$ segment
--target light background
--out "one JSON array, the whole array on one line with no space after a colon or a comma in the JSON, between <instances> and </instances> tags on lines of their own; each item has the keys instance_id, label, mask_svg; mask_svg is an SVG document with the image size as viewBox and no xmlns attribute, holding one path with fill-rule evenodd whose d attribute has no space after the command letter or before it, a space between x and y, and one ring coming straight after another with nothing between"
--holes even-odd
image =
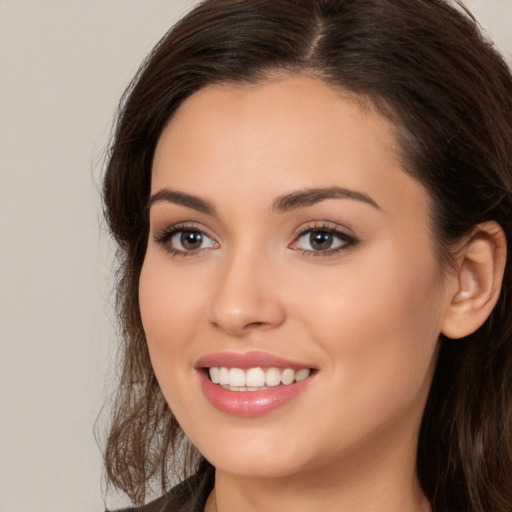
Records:
<instances>
[{"instance_id":1,"label":"light background","mask_svg":"<svg viewBox=\"0 0 512 512\"><path fill-rule=\"evenodd\" d=\"M196 2L191 0L0 0L0 408L0 512L100 512L105 508L101 480L101 455L93 435L93 424L106 397L105 377L112 369L115 338L110 300L112 247L101 224L99 181L102 159L117 101L143 56L178 17ZM512 0L474 0L466 2L512 62ZM108 495L108 505L123 503Z\"/></svg>"}]
</instances>

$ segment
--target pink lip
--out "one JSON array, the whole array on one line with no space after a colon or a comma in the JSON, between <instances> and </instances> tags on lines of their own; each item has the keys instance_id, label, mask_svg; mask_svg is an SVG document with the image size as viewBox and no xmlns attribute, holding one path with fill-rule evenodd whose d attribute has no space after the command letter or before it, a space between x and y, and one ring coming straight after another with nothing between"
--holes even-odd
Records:
<instances>
[{"instance_id":1,"label":"pink lip","mask_svg":"<svg viewBox=\"0 0 512 512\"><path fill-rule=\"evenodd\" d=\"M260 352L248 352L244 353L228 352L210 354L199 359L196 364L201 383L202 391L209 402L220 411L228 414L240 416L257 416L265 414L277 409L286 404L305 390L311 381L311 376L304 380L286 386L280 385L260 391L230 391L212 382L208 376L207 368L214 367L222 367L247 369L254 367L264 367L291 368L297 370L305 368L312 368L311 366L282 358L271 354Z\"/></svg>"},{"instance_id":2,"label":"pink lip","mask_svg":"<svg viewBox=\"0 0 512 512\"><path fill-rule=\"evenodd\" d=\"M268 413L281 407L301 393L309 385L311 378L306 379L287 386L281 385L260 391L230 391L212 382L209 378L206 371L199 371L202 391L209 402L220 411L229 414L239 416L258 416Z\"/></svg>"},{"instance_id":3,"label":"pink lip","mask_svg":"<svg viewBox=\"0 0 512 512\"><path fill-rule=\"evenodd\" d=\"M229 352L212 353L200 358L196 364L196 368L224 367L246 369L254 367L266 367L289 368L297 370L305 368L312 368L309 365L289 360L268 353L252 351L243 353Z\"/></svg>"}]
</instances>

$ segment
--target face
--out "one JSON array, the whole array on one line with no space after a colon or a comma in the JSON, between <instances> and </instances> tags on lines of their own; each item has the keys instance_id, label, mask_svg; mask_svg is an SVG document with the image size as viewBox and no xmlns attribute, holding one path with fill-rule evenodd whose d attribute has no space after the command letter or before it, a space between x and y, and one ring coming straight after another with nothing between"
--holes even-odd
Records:
<instances>
[{"instance_id":1,"label":"face","mask_svg":"<svg viewBox=\"0 0 512 512\"><path fill-rule=\"evenodd\" d=\"M424 188L400 167L392 125L371 109L362 110L353 99L313 78L295 77L248 86L219 85L206 88L187 99L166 128L157 145L152 172L149 242L140 280L140 307L152 363L163 393L179 423L202 454L220 470L247 476L282 476L326 468L351 468L368 457L411 457L435 364L437 344L447 300L442 285L442 274L435 257L429 218L429 198Z\"/></svg>"}]
</instances>

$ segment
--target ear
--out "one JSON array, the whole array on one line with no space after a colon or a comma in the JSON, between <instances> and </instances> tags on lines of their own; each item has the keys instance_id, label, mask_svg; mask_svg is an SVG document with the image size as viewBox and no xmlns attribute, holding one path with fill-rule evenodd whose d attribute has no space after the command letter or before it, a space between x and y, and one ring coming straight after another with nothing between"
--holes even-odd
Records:
<instances>
[{"instance_id":1,"label":"ear","mask_svg":"<svg viewBox=\"0 0 512 512\"><path fill-rule=\"evenodd\" d=\"M442 324L442 332L447 338L458 339L466 336L477 330L485 321L492 311L498 300L501 288L506 261L506 238L504 232L497 222L489 221L477 225L467 239L457 259L457 272L453 279L449 297L450 302Z\"/></svg>"}]
</instances>

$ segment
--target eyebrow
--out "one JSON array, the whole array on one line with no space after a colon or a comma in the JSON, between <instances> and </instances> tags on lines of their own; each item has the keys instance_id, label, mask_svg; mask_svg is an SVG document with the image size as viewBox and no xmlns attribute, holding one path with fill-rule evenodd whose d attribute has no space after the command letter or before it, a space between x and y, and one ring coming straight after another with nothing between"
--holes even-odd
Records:
<instances>
[{"instance_id":1,"label":"eyebrow","mask_svg":"<svg viewBox=\"0 0 512 512\"><path fill-rule=\"evenodd\" d=\"M166 188L157 192L151 196L147 204L148 211L154 204L161 202L169 202L187 207L212 216L216 216L216 210L212 203L196 196L182 192L171 190Z\"/></svg>"},{"instance_id":2,"label":"eyebrow","mask_svg":"<svg viewBox=\"0 0 512 512\"><path fill-rule=\"evenodd\" d=\"M272 204L271 211L278 213L282 213L310 206L328 199L351 199L365 203L379 210L382 208L369 196L363 193L349 189L337 187L329 187L327 188L313 188L296 191L282 196L276 199ZM181 192L165 188L157 192L151 196L147 204L148 211L155 204L161 202L168 202L187 207L212 216L217 216L217 211L213 204L206 200L196 196Z\"/></svg>"},{"instance_id":3,"label":"eyebrow","mask_svg":"<svg viewBox=\"0 0 512 512\"><path fill-rule=\"evenodd\" d=\"M369 196L363 193L349 189L342 188L334 186L335 187L305 189L287 194L275 200L272 207L272 211L279 213L283 213L292 210L307 207L322 201L330 199L351 199L365 203L381 211L380 206Z\"/></svg>"}]
</instances>

